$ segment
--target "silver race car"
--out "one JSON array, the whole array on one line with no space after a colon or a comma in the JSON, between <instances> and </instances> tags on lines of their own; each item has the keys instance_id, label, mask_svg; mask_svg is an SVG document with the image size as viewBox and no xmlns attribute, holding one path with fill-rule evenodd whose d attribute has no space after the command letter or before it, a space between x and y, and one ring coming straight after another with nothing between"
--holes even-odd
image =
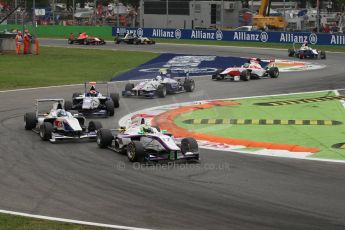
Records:
<instances>
[{"instance_id":1,"label":"silver race car","mask_svg":"<svg viewBox=\"0 0 345 230\"><path fill-rule=\"evenodd\" d=\"M110 87L108 82L84 82L84 93L75 92L72 97L72 101L66 101L65 106L66 110L76 110L85 116L100 116L102 117L113 116L115 112L115 108L119 107L119 93L110 93ZM105 85L107 91L105 95L96 90L96 85Z\"/></svg>"},{"instance_id":2,"label":"silver race car","mask_svg":"<svg viewBox=\"0 0 345 230\"><path fill-rule=\"evenodd\" d=\"M42 140L48 140L52 142L56 142L57 140L76 139L84 139L82 138L96 139L97 130L102 128L102 124L98 121L90 121L87 128L84 126L85 122L85 118L77 113L72 115L73 111L69 112L63 109L64 99L37 99L35 112L26 113L24 116L25 128L27 130L32 130L36 133L39 134ZM52 109L47 112L44 107L45 102L53 103Z\"/></svg>"},{"instance_id":3,"label":"silver race car","mask_svg":"<svg viewBox=\"0 0 345 230\"><path fill-rule=\"evenodd\" d=\"M156 127L145 124L145 118L141 117L137 117L128 127L123 127L119 129L99 129L97 133L97 143L100 148L108 148L120 153L126 153L130 162L147 162L170 161L182 160L187 161L199 161L199 150L197 141L193 138L185 138L178 140L173 137L173 135Z\"/></svg>"},{"instance_id":4,"label":"silver race car","mask_svg":"<svg viewBox=\"0 0 345 230\"><path fill-rule=\"evenodd\" d=\"M122 92L122 96L129 97L133 96L140 97L144 97L153 98L158 96L163 98L168 94L173 94L185 92L193 92L195 88L195 84L194 80L187 75L184 79L178 78L173 78L165 74L161 74L156 77L150 80L143 81L136 85L132 83L127 83L124 90Z\"/></svg>"}]
</instances>

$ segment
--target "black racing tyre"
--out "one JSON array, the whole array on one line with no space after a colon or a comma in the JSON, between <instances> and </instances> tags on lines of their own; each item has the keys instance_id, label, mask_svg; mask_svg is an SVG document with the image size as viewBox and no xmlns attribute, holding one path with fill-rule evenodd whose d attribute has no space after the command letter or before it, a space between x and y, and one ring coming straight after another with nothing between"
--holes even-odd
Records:
<instances>
[{"instance_id":1,"label":"black racing tyre","mask_svg":"<svg viewBox=\"0 0 345 230\"><path fill-rule=\"evenodd\" d=\"M102 128L102 123L98 121L90 121L88 125L88 130L89 132L93 132L98 130Z\"/></svg>"},{"instance_id":2,"label":"black racing tyre","mask_svg":"<svg viewBox=\"0 0 345 230\"><path fill-rule=\"evenodd\" d=\"M224 80L224 75L223 75L217 74L219 75L216 75L214 79L218 81L220 80Z\"/></svg>"},{"instance_id":3,"label":"black racing tyre","mask_svg":"<svg viewBox=\"0 0 345 230\"><path fill-rule=\"evenodd\" d=\"M143 162L145 159L146 153L145 155L145 150L143 146L140 141L131 141L127 146L127 156L129 160L129 161L134 162Z\"/></svg>"},{"instance_id":4,"label":"black racing tyre","mask_svg":"<svg viewBox=\"0 0 345 230\"><path fill-rule=\"evenodd\" d=\"M187 92L193 92L195 88L195 83L193 79L185 79L184 83L184 87Z\"/></svg>"},{"instance_id":5,"label":"black racing tyre","mask_svg":"<svg viewBox=\"0 0 345 230\"><path fill-rule=\"evenodd\" d=\"M270 67L270 69L268 71L269 76L272 78L278 78L279 74L279 69L276 67Z\"/></svg>"},{"instance_id":6,"label":"black racing tyre","mask_svg":"<svg viewBox=\"0 0 345 230\"><path fill-rule=\"evenodd\" d=\"M326 59L326 52L325 51L321 51L320 54L320 59Z\"/></svg>"},{"instance_id":7,"label":"black racing tyre","mask_svg":"<svg viewBox=\"0 0 345 230\"><path fill-rule=\"evenodd\" d=\"M39 133L42 140L44 141L48 140L52 138L53 127L52 123L48 122L43 122L45 123L41 124Z\"/></svg>"},{"instance_id":8,"label":"black racing tyre","mask_svg":"<svg viewBox=\"0 0 345 230\"><path fill-rule=\"evenodd\" d=\"M74 98L78 97L83 93L78 92L74 92L72 96L72 98Z\"/></svg>"},{"instance_id":9,"label":"black racing tyre","mask_svg":"<svg viewBox=\"0 0 345 230\"><path fill-rule=\"evenodd\" d=\"M132 83L127 83L125 86L125 91L130 91L134 88L134 84Z\"/></svg>"},{"instance_id":10,"label":"black racing tyre","mask_svg":"<svg viewBox=\"0 0 345 230\"><path fill-rule=\"evenodd\" d=\"M159 97L164 98L167 94L166 86L164 84L160 84L157 89L158 98Z\"/></svg>"},{"instance_id":11,"label":"black racing tyre","mask_svg":"<svg viewBox=\"0 0 345 230\"><path fill-rule=\"evenodd\" d=\"M114 102L111 100L107 100L105 103L106 109L108 113L109 116L114 116L115 111L114 106Z\"/></svg>"},{"instance_id":12,"label":"black racing tyre","mask_svg":"<svg viewBox=\"0 0 345 230\"><path fill-rule=\"evenodd\" d=\"M36 113L32 112L33 113L27 113L24 115L25 129L28 130L34 129L36 127L37 123Z\"/></svg>"},{"instance_id":13,"label":"black racing tyre","mask_svg":"<svg viewBox=\"0 0 345 230\"><path fill-rule=\"evenodd\" d=\"M156 128L157 131L160 132L161 132L161 130L159 126L153 126L151 127Z\"/></svg>"},{"instance_id":14,"label":"black racing tyre","mask_svg":"<svg viewBox=\"0 0 345 230\"><path fill-rule=\"evenodd\" d=\"M288 49L288 55L289 57L293 57L295 53L296 52L292 49Z\"/></svg>"},{"instance_id":15,"label":"black racing tyre","mask_svg":"<svg viewBox=\"0 0 345 230\"><path fill-rule=\"evenodd\" d=\"M183 138L181 142L181 150L182 154L184 154L188 152L197 153L199 150L197 141L193 138Z\"/></svg>"},{"instance_id":16,"label":"black racing tyre","mask_svg":"<svg viewBox=\"0 0 345 230\"><path fill-rule=\"evenodd\" d=\"M249 81L251 77L251 74L249 70L243 70L240 74L240 79L244 81Z\"/></svg>"},{"instance_id":17,"label":"black racing tyre","mask_svg":"<svg viewBox=\"0 0 345 230\"><path fill-rule=\"evenodd\" d=\"M214 80L218 80L216 81L221 80L225 79L223 78L225 77L220 74L221 73L225 70L223 69L219 69L212 75L212 79Z\"/></svg>"},{"instance_id":18,"label":"black racing tyre","mask_svg":"<svg viewBox=\"0 0 345 230\"><path fill-rule=\"evenodd\" d=\"M105 148L111 145L113 138L113 136L110 130L102 128L98 130L97 135L97 139L96 141L99 148Z\"/></svg>"},{"instance_id":19,"label":"black racing tyre","mask_svg":"<svg viewBox=\"0 0 345 230\"><path fill-rule=\"evenodd\" d=\"M72 107L73 105L71 101L65 101L64 104L64 108L67 112L68 111L72 110Z\"/></svg>"},{"instance_id":20,"label":"black racing tyre","mask_svg":"<svg viewBox=\"0 0 345 230\"><path fill-rule=\"evenodd\" d=\"M110 97L113 101L115 109L116 108L120 107L119 106L119 102L120 98L118 93L112 93L111 92Z\"/></svg>"}]
</instances>

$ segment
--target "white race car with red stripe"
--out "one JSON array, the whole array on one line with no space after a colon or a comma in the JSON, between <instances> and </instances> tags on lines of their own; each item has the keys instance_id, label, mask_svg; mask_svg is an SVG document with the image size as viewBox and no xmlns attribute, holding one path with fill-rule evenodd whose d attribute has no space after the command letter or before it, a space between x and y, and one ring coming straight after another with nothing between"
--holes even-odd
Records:
<instances>
[{"instance_id":1,"label":"white race car with red stripe","mask_svg":"<svg viewBox=\"0 0 345 230\"><path fill-rule=\"evenodd\" d=\"M251 79L258 79L266 77L277 78L279 75L279 69L275 66L274 65L274 61L270 61L266 67L262 67L261 63L260 65L261 60L258 58L251 58L245 63L240 67L231 67L224 70L222 69L218 70L215 74L212 75L212 79L215 80L221 80L228 79L236 81L244 80L242 81L248 81Z\"/></svg>"}]
</instances>

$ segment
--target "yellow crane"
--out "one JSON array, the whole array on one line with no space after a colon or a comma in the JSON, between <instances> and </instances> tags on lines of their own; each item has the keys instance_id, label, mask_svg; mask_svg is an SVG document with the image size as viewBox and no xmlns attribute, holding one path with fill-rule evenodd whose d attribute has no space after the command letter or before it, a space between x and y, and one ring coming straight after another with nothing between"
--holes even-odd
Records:
<instances>
[{"instance_id":1,"label":"yellow crane","mask_svg":"<svg viewBox=\"0 0 345 230\"><path fill-rule=\"evenodd\" d=\"M261 4L257 15L253 17L253 25L260 29L265 29L266 27L272 29L284 29L286 25L286 22L284 17L280 16L270 16L270 14L271 0L261 0Z\"/></svg>"}]
</instances>

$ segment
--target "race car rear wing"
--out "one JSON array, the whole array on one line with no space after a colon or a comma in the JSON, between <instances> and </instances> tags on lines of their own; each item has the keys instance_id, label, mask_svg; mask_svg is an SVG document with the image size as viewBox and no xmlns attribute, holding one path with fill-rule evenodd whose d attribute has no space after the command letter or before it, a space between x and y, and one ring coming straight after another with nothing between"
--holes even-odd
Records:
<instances>
[{"instance_id":1,"label":"race car rear wing","mask_svg":"<svg viewBox=\"0 0 345 230\"><path fill-rule=\"evenodd\" d=\"M87 81L89 82L84 82L84 92L87 93L88 91L87 86L94 85L92 86L99 85L106 85L107 87L107 96L109 96L109 82L103 81Z\"/></svg>"},{"instance_id":2,"label":"race car rear wing","mask_svg":"<svg viewBox=\"0 0 345 230\"><path fill-rule=\"evenodd\" d=\"M43 102L54 102L53 105L53 109L63 109L64 103L64 99L60 98L55 98L57 99L36 99L35 107L36 117L42 116L46 116L45 115L50 112L39 113L39 104Z\"/></svg>"}]
</instances>

